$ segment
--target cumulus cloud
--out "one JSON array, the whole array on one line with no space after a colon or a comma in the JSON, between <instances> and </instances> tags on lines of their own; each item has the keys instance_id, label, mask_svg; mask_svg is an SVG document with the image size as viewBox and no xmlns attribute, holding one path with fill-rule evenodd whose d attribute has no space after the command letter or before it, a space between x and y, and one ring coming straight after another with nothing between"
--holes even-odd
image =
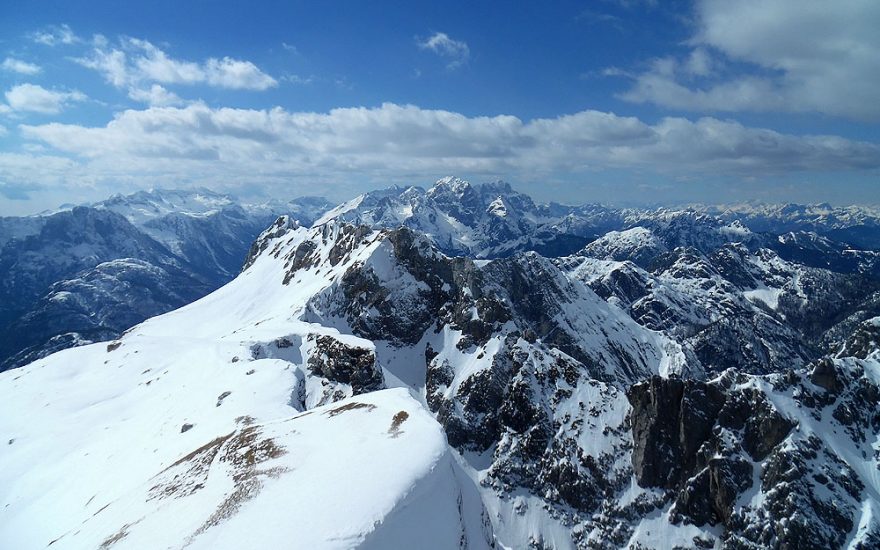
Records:
<instances>
[{"instance_id":1,"label":"cumulus cloud","mask_svg":"<svg viewBox=\"0 0 880 550\"><path fill-rule=\"evenodd\" d=\"M696 31L690 43L693 49L685 59L669 58L655 60L647 70L635 76L635 84L621 97L634 102L649 102L672 108L702 111L774 111L817 112L856 119L873 120L880 118L880 43L880 3L872 0L853 0L845 2L827 2L820 0L805 0L794 5L786 0L746 0L740 3L721 0L700 0L696 6Z\"/></svg>"},{"instance_id":2,"label":"cumulus cloud","mask_svg":"<svg viewBox=\"0 0 880 550\"><path fill-rule=\"evenodd\" d=\"M25 75L34 75L40 73L42 69L38 65L26 62L15 58L7 57L0 66L3 70Z\"/></svg>"},{"instance_id":3,"label":"cumulus cloud","mask_svg":"<svg viewBox=\"0 0 880 550\"><path fill-rule=\"evenodd\" d=\"M47 182L55 178L135 182L143 186L169 181L231 186L243 182L285 185L296 179L327 180L372 179L378 181L403 175L425 177L452 172L476 174L516 173L522 177L539 177L552 174L583 175L602 169L630 168L682 176L754 176L788 174L793 172L871 170L880 169L880 145L827 136L794 136L713 118L666 118L654 124L605 112L585 111L560 117L525 121L513 116L473 117L442 110L427 110L409 105L385 104L376 108L342 108L323 113L217 108L197 103L181 107L158 107L120 112L107 125L95 127L56 123L18 126L24 138L50 147L51 154L71 158L74 168L59 162L30 165L34 172L22 177L37 178L40 172L64 167L68 176L42 175Z\"/></svg>"},{"instance_id":4,"label":"cumulus cloud","mask_svg":"<svg viewBox=\"0 0 880 550\"><path fill-rule=\"evenodd\" d=\"M467 44L462 41L452 39L446 33L436 32L428 38L416 41L419 48L430 51L446 59L448 69L453 70L461 66L467 62L470 56L470 50Z\"/></svg>"},{"instance_id":5,"label":"cumulus cloud","mask_svg":"<svg viewBox=\"0 0 880 550\"><path fill-rule=\"evenodd\" d=\"M151 106L159 106L157 107L179 105L183 103L182 99L174 93L169 91L159 84L154 84L148 88L130 88L128 95L133 100L145 103Z\"/></svg>"},{"instance_id":6,"label":"cumulus cloud","mask_svg":"<svg viewBox=\"0 0 880 550\"><path fill-rule=\"evenodd\" d=\"M118 88L131 87L139 89L146 83L173 84L204 84L215 87L231 89L264 90L278 85L277 81L249 61L230 58L210 58L202 62L174 59L164 51L148 41L134 38L125 38L120 41L119 47L109 47L107 40L95 41L95 48L88 56L74 59L80 65L100 72L107 82Z\"/></svg>"},{"instance_id":7,"label":"cumulus cloud","mask_svg":"<svg viewBox=\"0 0 880 550\"><path fill-rule=\"evenodd\" d=\"M13 87L5 93L8 111L31 112L43 114L56 114L60 112L70 103L83 101L88 98L80 91L61 91L49 90L38 85L30 84L22 84Z\"/></svg>"},{"instance_id":8,"label":"cumulus cloud","mask_svg":"<svg viewBox=\"0 0 880 550\"><path fill-rule=\"evenodd\" d=\"M32 34L31 38L34 42L49 46L54 46L60 44L70 45L81 41L79 37L75 34L68 25L64 24L59 26L50 26L45 29Z\"/></svg>"}]
</instances>

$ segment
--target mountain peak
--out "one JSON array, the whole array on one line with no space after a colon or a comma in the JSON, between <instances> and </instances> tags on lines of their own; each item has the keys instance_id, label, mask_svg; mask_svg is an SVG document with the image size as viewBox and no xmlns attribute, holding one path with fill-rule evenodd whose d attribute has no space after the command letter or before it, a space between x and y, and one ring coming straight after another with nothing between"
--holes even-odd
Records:
<instances>
[{"instance_id":1,"label":"mountain peak","mask_svg":"<svg viewBox=\"0 0 880 550\"><path fill-rule=\"evenodd\" d=\"M478 186L480 191L485 194L490 193L503 195L510 194L515 192L509 183L502 180L495 180L497 181L483 183Z\"/></svg>"},{"instance_id":2,"label":"mountain peak","mask_svg":"<svg viewBox=\"0 0 880 550\"><path fill-rule=\"evenodd\" d=\"M429 195L439 194L444 192L458 195L462 195L470 189L472 189L471 184L467 181L454 176L447 176L438 180L437 181L428 192Z\"/></svg>"}]
</instances>

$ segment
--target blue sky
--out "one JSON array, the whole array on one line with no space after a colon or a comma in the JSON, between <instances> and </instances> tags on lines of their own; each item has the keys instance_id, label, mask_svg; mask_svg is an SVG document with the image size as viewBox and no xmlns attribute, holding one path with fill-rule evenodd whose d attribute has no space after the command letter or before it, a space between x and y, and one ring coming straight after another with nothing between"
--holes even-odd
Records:
<instances>
[{"instance_id":1,"label":"blue sky","mask_svg":"<svg viewBox=\"0 0 880 550\"><path fill-rule=\"evenodd\" d=\"M850 203L880 203L880 2L852 0L837 3L772 1L609 1L500 4L496 2L30 2L0 7L0 214L23 214L143 188L205 186L250 197L318 194L341 200L364 190L394 184L427 184L444 175L453 174L477 181L504 179L541 200L621 203L735 202L745 200Z\"/></svg>"}]
</instances>

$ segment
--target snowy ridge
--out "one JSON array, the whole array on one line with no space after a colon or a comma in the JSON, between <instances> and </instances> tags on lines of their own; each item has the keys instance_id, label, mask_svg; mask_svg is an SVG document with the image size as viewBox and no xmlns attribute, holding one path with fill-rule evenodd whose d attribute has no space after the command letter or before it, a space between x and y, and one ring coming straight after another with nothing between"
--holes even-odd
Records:
<instances>
[{"instance_id":1,"label":"snowy ridge","mask_svg":"<svg viewBox=\"0 0 880 550\"><path fill-rule=\"evenodd\" d=\"M880 546L880 412L880 316L876 282L865 272L792 260L792 243L812 254L837 244L826 237L767 238L736 222L692 211L622 212L619 219L597 208L536 207L502 183L477 186L446 177L429 190L410 188L367 194L331 212L311 227L282 216L260 234L239 276L200 300L137 325L116 340L63 351L0 375L0 428L11 440L0 448L0 538L22 548L145 547L444 548L685 548L842 547L863 550ZM585 228L613 222L616 229L573 255L549 258L533 250L548 225ZM73 303L75 296L59 285L51 301ZM102 269L136 269L134 261L110 261Z\"/></svg>"},{"instance_id":2,"label":"snowy ridge","mask_svg":"<svg viewBox=\"0 0 880 550\"><path fill-rule=\"evenodd\" d=\"M190 216L207 216L236 203L230 196L221 194L203 188L192 191L160 189L147 191L141 191L128 195L117 194L108 199L94 204L95 208L104 209L118 213L135 225L142 225L147 221L165 216L172 213Z\"/></svg>"},{"instance_id":3,"label":"snowy ridge","mask_svg":"<svg viewBox=\"0 0 880 550\"><path fill-rule=\"evenodd\" d=\"M316 292L331 282L335 272L293 285L281 284L284 272L269 252L231 284L198 302L140 325L115 342L71 349L4 375L3 431L12 439L2 452L8 473L20 472L2 481L7 520L2 525L3 540L18 542L17 548L56 547L108 546L138 548L146 545L212 547L218 540L263 541L270 546L291 540L302 541L302 547L346 548L358 543L380 547L388 541L411 544L426 533L419 517L432 517L432 543L443 549L466 539L472 547L488 544L473 489L464 497L456 470L439 426L406 391L380 392L297 416L300 403L334 402L353 393L352 383L312 384L316 367L309 360L327 353L316 348L324 335L349 350L372 352L371 342L296 320L305 303L296 297ZM336 464L337 486L319 485L327 510L313 500L307 484L323 478L316 472ZM267 528L254 533L254 523L276 526L273 510L298 518L289 531ZM25 426L14 412L45 400L39 416L31 416ZM288 248L301 243L307 231L299 228L288 235ZM331 508L349 521L327 523ZM303 525L309 525L317 540L302 539ZM352 260L368 256L375 244L364 247ZM44 526L33 528L37 511ZM28 497L38 486L39 499ZM73 379L80 392L70 392ZM357 459L364 456L375 458L365 463ZM331 254L329 245L318 254ZM340 445L327 446L327 437ZM185 400L174 397L183 390ZM34 477L20 474L26 468Z\"/></svg>"},{"instance_id":4,"label":"snowy ridge","mask_svg":"<svg viewBox=\"0 0 880 550\"><path fill-rule=\"evenodd\" d=\"M135 327L117 341L68 350L3 375L3 432L13 434L3 453L15 476L2 483L9 521L3 523L4 534L15 535L22 548L41 547L55 539L55 546L76 548L84 541L135 547L161 535L168 545L208 545L226 532L234 536L253 517L266 515L258 503L274 501L258 495L302 494L273 488L285 486L287 464L307 442L306 419L289 422L304 427L293 434L280 426L298 411L313 410L316 419L330 416L333 409L312 409L350 398L390 412L398 406L406 418L425 418L425 425L407 419L395 429L387 413L369 415L392 441L397 430L412 434L414 449L398 453L410 465L396 464L386 470L400 476L403 467L416 471L388 494L390 511L400 499L431 506L431 514L457 521L473 548L492 540L473 485L450 494L447 502L437 497L451 482L439 482L425 472L437 470L459 483L472 483L446 449L440 426L414 401L398 405L407 393L368 393L402 378L376 365L396 366L386 346L306 320L320 313L316 307L347 284L346 278L361 268L398 284L394 303L409 303L427 288L410 274L417 257L405 257L399 235L332 223L312 229L292 228L280 234L267 233L265 250L236 280L203 299ZM366 527L358 527L335 547L347 547L357 542L405 540L407 523L368 536ZM369 519L346 522L354 526L395 525L392 512L376 506L365 509ZM82 509L79 514L47 514L51 522L38 532L28 527L36 510ZM457 348L492 362L491 339L484 346ZM27 421L12 412L39 401L46 404ZM543 353L524 340L515 346L535 356L535 367L543 368ZM416 243L422 258L443 263L451 260ZM461 380L480 379L490 362L460 375ZM408 496L416 479L426 480L424 497ZM290 480L307 479L308 471L298 459ZM574 307L592 291L568 288ZM638 326L607 309L604 314L634 331ZM173 517L176 528L159 532L152 527ZM458 498L469 501L467 518L459 511ZM279 540L288 533L268 532L266 541ZM437 547L450 548L449 540L437 534ZM244 456L244 470L232 468L237 456ZM340 371L360 360L361 372ZM351 358L342 364L333 361L340 352ZM328 463L318 449L313 464ZM127 466L106 472L106 462ZM164 470L176 463L178 479ZM520 270L539 259L524 257ZM320 540L338 540L325 529ZM588 307L603 307L593 294ZM450 334L460 344L461 330L436 335ZM660 359L650 354L642 359L656 364ZM553 269L546 261L530 268ZM34 486L45 496L32 500ZM348 417L361 418L365 413L352 410ZM45 476L46 468L58 472L59 477ZM639 341L628 334L619 343ZM195 516L174 511L197 509ZM183 401L173 397L182 391L188 396ZM382 481L378 473L363 480ZM69 472L85 472L74 481ZM558 361L574 361L554 353ZM373 428L357 427L352 434ZM410 503L405 514L415 514ZM556 284L566 285L562 274Z\"/></svg>"}]
</instances>

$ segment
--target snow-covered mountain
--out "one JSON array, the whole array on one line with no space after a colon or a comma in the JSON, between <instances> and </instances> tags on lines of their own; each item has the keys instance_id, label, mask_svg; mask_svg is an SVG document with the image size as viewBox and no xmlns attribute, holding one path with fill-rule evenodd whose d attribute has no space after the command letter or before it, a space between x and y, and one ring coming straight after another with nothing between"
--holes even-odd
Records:
<instances>
[{"instance_id":1,"label":"snow-covered mountain","mask_svg":"<svg viewBox=\"0 0 880 550\"><path fill-rule=\"evenodd\" d=\"M566 234L551 227L560 218L545 206L537 206L529 196L515 191L505 181L473 185L456 177L447 177L439 180L428 190L418 187L396 187L364 194L327 212L317 223L335 220L381 228L409 227L427 235L441 251L451 255L464 255L477 258L494 258L508 256L516 252L531 250L554 256L573 252L596 236L592 234Z\"/></svg>"},{"instance_id":2,"label":"snow-covered mountain","mask_svg":"<svg viewBox=\"0 0 880 550\"><path fill-rule=\"evenodd\" d=\"M310 548L641 548L876 547L880 542L880 319L855 320L873 289L867 276L802 266L751 242L750 232L711 222L716 233L744 236L741 242L688 237L687 247L665 235L662 222L635 234L622 231L583 253L552 260L530 250L489 260L446 255L436 236L413 228L356 225L340 220L361 205L342 207L309 229L282 217L256 239L241 275L203 299L135 326L116 340L65 350L0 375L0 426L9 439L0 449L0 538L18 548L235 548L243 546ZM850 331L829 354L806 338L827 332L831 326ZM811 324L820 307L841 310Z\"/></svg>"},{"instance_id":3,"label":"snow-covered mountain","mask_svg":"<svg viewBox=\"0 0 880 550\"><path fill-rule=\"evenodd\" d=\"M91 206L80 206L43 216L0 219L0 370L10 368L69 345L112 338L137 322L193 301L230 280L239 272L243 259L255 237L279 214L290 213L307 225L330 206L324 199L307 198L249 206L208 190L184 191L159 190L112 198Z\"/></svg>"},{"instance_id":4,"label":"snow-covered mountain","mask_svg":"<svg viewBox=\"0 0 880 550\"><path fill-rule=\"evenodd\" d=\"M59 214L91 220L67 242L36 241L30 249L9 247L35 267L25 281L48 269L35 251L52 250L63 263L105 254L117 236L133 254L155 254L154 260L109 258L52 286L11 328L19 342L50 326L57 348L105 339L42 357L47 347L25 348L17 359L31 364L0 374L0 464L0 540L14 548L533 548L878 548L880 543L880 285L871 264L872 250L855 248L812 230L776 234L751 228L743 221L693 209L617 210L596 206L537 205L505 184L474 185L447 177L430 189L398 188L367 194L326 212L310 227L294 203L239 254L244 268L231 282L184 307L153 317L187 299L177 278L203 281L191 262L222 266L226 241L238 237L241 206L210 195L145 197ZM29 228L0 224L10 243L26 242ZM122 333L108 325L149 318ZM321 201L300 204L314 213Z\"/></svg>"},{"instance_id":5,"label":"snow-covered mountain","mask_svg":"<svg viewBox=\"0 0 880 550\"><path fill-rule=\"evenodd\" d=\"M555 257L571 254L612 231L624 233L631 241L638 238L640 229L649 229L657 243L669 248L692 247L708 254L725 243L744 243L753 248L761 246L775 250L785 258L817 267L831 267L839 271L880 273L880 260L874 251L880 249L880 211L866 207L851 207L822 210L828 205L806 206L758 207L750 208L691 206L684 208L615 208L594 204L575 206L536 203L504 182L473 184L451 176L440 179L428 190L418 187L392 187L364 194L327 212L318 223L332 219L379 228L409 227L425 234L445 253L480 258L497 258L528 250ZM812 213L801 216L792 213Z\"/></svg>"},{"instance_id":6,"label":"snow-covered mountain","mask_svg":"<svg viewBox=\"0 0 880 550\"><path fill-rule=\"evenodd\" d=\"M847 242L862 248L876 249L880 247L880 208L863 205L855 205L834 207L826 203L806 205L794 204L772 205L741 205L725 207L703 207L702 210L728 220L738 219L754 231L776 233L797 232L801 231L817 233L837 241Z\"/></svg>"},{"instance_id":7,"label":"snow-covered mountain","mask_svg":"<svg viewBox=\"0 0 880 550\"><path fill-rule=\"evenodd\" d=\"M880 277L880 254L823 236L843 228L859 228L863 237L880 226L870 208L827 209L823 206L752 209L613 209L597 205L539 205L502 182L475 185L447 176L428 189L396 187L368 193L335 208L323 199L304 197L290 201L244 204L229 196L202 189L187 191L162 190L115 196L90 206L74 207L44 216L0 219L0 265L3 269L0 339L0 369L13 367L65 346L116 335L149 312L158 313L186 303L231 279L240 269L242 259L257 234L279 214L286 214L306 226L319 217L321 224L332 219L382 228L408 227L423 234L444 253L479 258L501 258L529 250L551 258L572 254L618 261L628 260L650 271L649 262L680 247L689 247L706 256L727 243L741 243L753 251L765 248L796 264L874 278ZM756 211L764 218L799 215L798 219L810 218L810 225L783 234L750 231L745 225L760 229ZM103 263L125 260L118 269L97 268ZM150 264L148 269L133 268L138 261ZM123 277L118 283L110 281L110 273ZM845 329L833 338L835 343L847 334ZM867 318L867 313L853 317L854 323ZM145 302L135 304L129 294ZM875 311L869 303L862 309Z\"/></svg>"}]
</instances>

